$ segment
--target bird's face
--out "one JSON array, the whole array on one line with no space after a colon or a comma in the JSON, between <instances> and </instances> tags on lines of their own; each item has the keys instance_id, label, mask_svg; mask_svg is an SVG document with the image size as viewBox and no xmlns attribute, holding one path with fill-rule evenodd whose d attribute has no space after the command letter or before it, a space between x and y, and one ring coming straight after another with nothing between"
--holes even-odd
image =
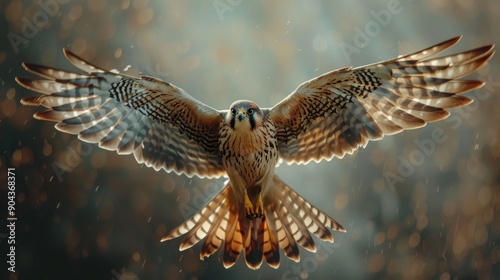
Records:
<instances>
[{"instance_id":1,"label":"bird's face","mask_svg":"<svg viewBox=\"0 0 500 280\"><path fill-rule=\"evenodd\" d=\"M250 131L254 129L259 126L262 122L263 118L263 114L261 110L256 103L246 100L241 100L233 103L230 107L229 113L226 118L226 122L233 130L240 131Z\"/></svg>"}]
</instances>

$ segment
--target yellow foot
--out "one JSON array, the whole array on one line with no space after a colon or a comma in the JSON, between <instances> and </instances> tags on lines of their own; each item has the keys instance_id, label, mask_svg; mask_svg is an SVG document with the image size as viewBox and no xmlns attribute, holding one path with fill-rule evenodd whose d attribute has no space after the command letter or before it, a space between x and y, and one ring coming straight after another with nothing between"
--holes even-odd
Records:
<instances>
[{"instance_id":1,"label":"yellow foot","mask_svg":"<svg viewBox=\"0 0 500 280\"><path fill-rule=\"evenodd\" d=\"M259 218L263 216L263 204L260 195L258 197L255 207L252 204L247 194L245 194L245 214L248 219L253 220L257 218Z\"/></svg>"}]
</instances>

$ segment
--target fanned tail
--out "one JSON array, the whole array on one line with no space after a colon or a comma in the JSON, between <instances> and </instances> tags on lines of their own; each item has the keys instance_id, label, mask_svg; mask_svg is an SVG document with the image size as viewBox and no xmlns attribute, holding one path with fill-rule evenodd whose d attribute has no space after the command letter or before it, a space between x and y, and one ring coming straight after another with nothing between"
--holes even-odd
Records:
<instances>
[{"instance_id":1,"label":"fanned tail","mask_svg":"<svg viewBox=\"0 0 500 280\"><path fill-rule=\"evenodd\" d=\"M224 247L222 255L224 266L228 268L234 265L243 250L247 266L252 269L259 269L265 259L272 268L278 268L280 263L279 248L283 249L287 257L297 262L300 260L299 245L312 252L317 250L310 232L324 241L333 242L334 238L329 229L346 232L341 225L307 201L287 185L278 177L274 175L273 184L264 199L265 216L250 221L244 214L241 203L234 194L230 183L228 182L218 195L197 213L163 237L161 242L185 235L179 249L186 250L205 238L201 248L200 259L208 257L215 253L224 242Z\"/></svg>"},{"instance_id":2,"label":"fanned tail","mask_svg":"<svg viewBox=\"0 0 500 280\"><path fill-rule=\"evenodd\" d=\"M206 206L183 223L171 231L161 239L162 242L186 235L181 244L179 250L182 251L192 247L204 238L207 237L203 245L200 257L210 256L218 250L222 242L227 236L227 234L235 224L231 209L233 209L235 204L232 200L233 198L231 189L229 182Z\"/></svg>"},{"instance_id":3,"label":"fanned tail","mask_svg":"<svg viewBox=\"0 0 500 280\"><path fill-rule=\"evenodd\" d=\"M334 239L329 229L344 232L346 231L340 224L323 212L314 206L292 189L276 175L273 177L273 186L266 197L267 202L263 203L268 207L266 212L269 226L275 234L280 248L284 250L286 256L297 262L301 259L297 244L312 252L316 252L316 247L313 239L310 233L312 233L322 240L333 243Z\"/></svg>"}]
</instances>

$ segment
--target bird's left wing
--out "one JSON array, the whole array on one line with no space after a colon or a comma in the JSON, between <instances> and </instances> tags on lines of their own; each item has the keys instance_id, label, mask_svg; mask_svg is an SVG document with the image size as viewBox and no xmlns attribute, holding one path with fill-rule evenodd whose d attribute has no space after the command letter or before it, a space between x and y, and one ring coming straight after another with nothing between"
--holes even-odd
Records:
<instances>
[{"instance_id":1,"label":"bird's left wing","mask_svg":"<svg viewBox=\"0 0 500 280\"><path fill-rule=\"evenodd\" d=\"M137 161L158 170L162 168L166 170L191 176L196 175L200 177L218 177L225 174L218 149L219 130L224 114L196 100L180 88L155 78L144 76L138 78L111 72L97 68L64 48L64 54L71 63L86 73L80 74L39 65L24 63L25 69L45 79L15 78L19 84L42 95L22 99L22 103L26 105L44 106L50 110L35 113L35 118L57 122L56 128L61 131L78 135L80 140L91 143L98 143L100 147L109 150L115 150L120 154L134 154Z\"/></svg>"},{"instance_id":2,"label":"bird's left wing","mask_svg":"<svg viewBox=\"0 0 500 280\"><path fill-rule=\"evenodd\" d=\"M434 56L454 45L459 41L461 37L457 37L415 53L386 61L356 68L345 68L324 74L302 84L289 96L268 111L269 118L275 124L278 140L279 156L288 163L306 163L312 160L319 161L323 159L329 160L335 156L341 158L347 153L351 154L360 147L366 145L368 141L380 139L384 136L424 126L428 122L445 119L450 114L445 110L469 104L472 100L459 94L481 87L483 82L475 80L456 80L475 71L485 64L494 55L493 44L453 55L435 58Z\"/></svg>"}]
</instances>

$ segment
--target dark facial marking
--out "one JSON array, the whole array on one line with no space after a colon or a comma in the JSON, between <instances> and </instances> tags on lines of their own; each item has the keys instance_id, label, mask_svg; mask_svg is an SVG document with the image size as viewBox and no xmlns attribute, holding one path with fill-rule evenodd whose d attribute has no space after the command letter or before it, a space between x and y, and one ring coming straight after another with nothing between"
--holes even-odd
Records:
<instances>
[{"instance_id":1,"label":"dark facial marking","mask_svg":"<svg viewBox=\"0 0 500 280\"><path fill-rule=\"evenodd\" d=\"M257 124L255 116L258 115L262 115L262 113L258 107L253 103L248 101L243 101L241 102L235 102L231 108L230 109L231 117L230 122L229 124L232 129L234 129L236 121L237 115L237 111L241 109L246 109L246 113L252 130L256 128ZM243 118L239 118L239 121L243 121Z\"/></svg>"},{"instance_id":2,"label":"dark facial marking","mask_svg":"<svg viewBox=\"0 0 500 280\"><path fill-rule=\"evenodd\" d=\"M234 129L236 116L235 115L236 112L234 108L231 108L231 116L230 125L231 129L235 130Z\"/></svg>"},{"instance_id":3,"label":"dark facial marking","mask_svg":"<svg viewBox=\"0 0 500 280\"><path fill-rule=\"evenodd\" d=\"M248 112L249 112L248 116L250 123L252 131L254 128L255 130L256 124L255 120L254 115L255 117L254 113L250 114L250 112L251 110L254 111L252 110L254 109L249 109Z\"/></svg>"}]
</instances>

